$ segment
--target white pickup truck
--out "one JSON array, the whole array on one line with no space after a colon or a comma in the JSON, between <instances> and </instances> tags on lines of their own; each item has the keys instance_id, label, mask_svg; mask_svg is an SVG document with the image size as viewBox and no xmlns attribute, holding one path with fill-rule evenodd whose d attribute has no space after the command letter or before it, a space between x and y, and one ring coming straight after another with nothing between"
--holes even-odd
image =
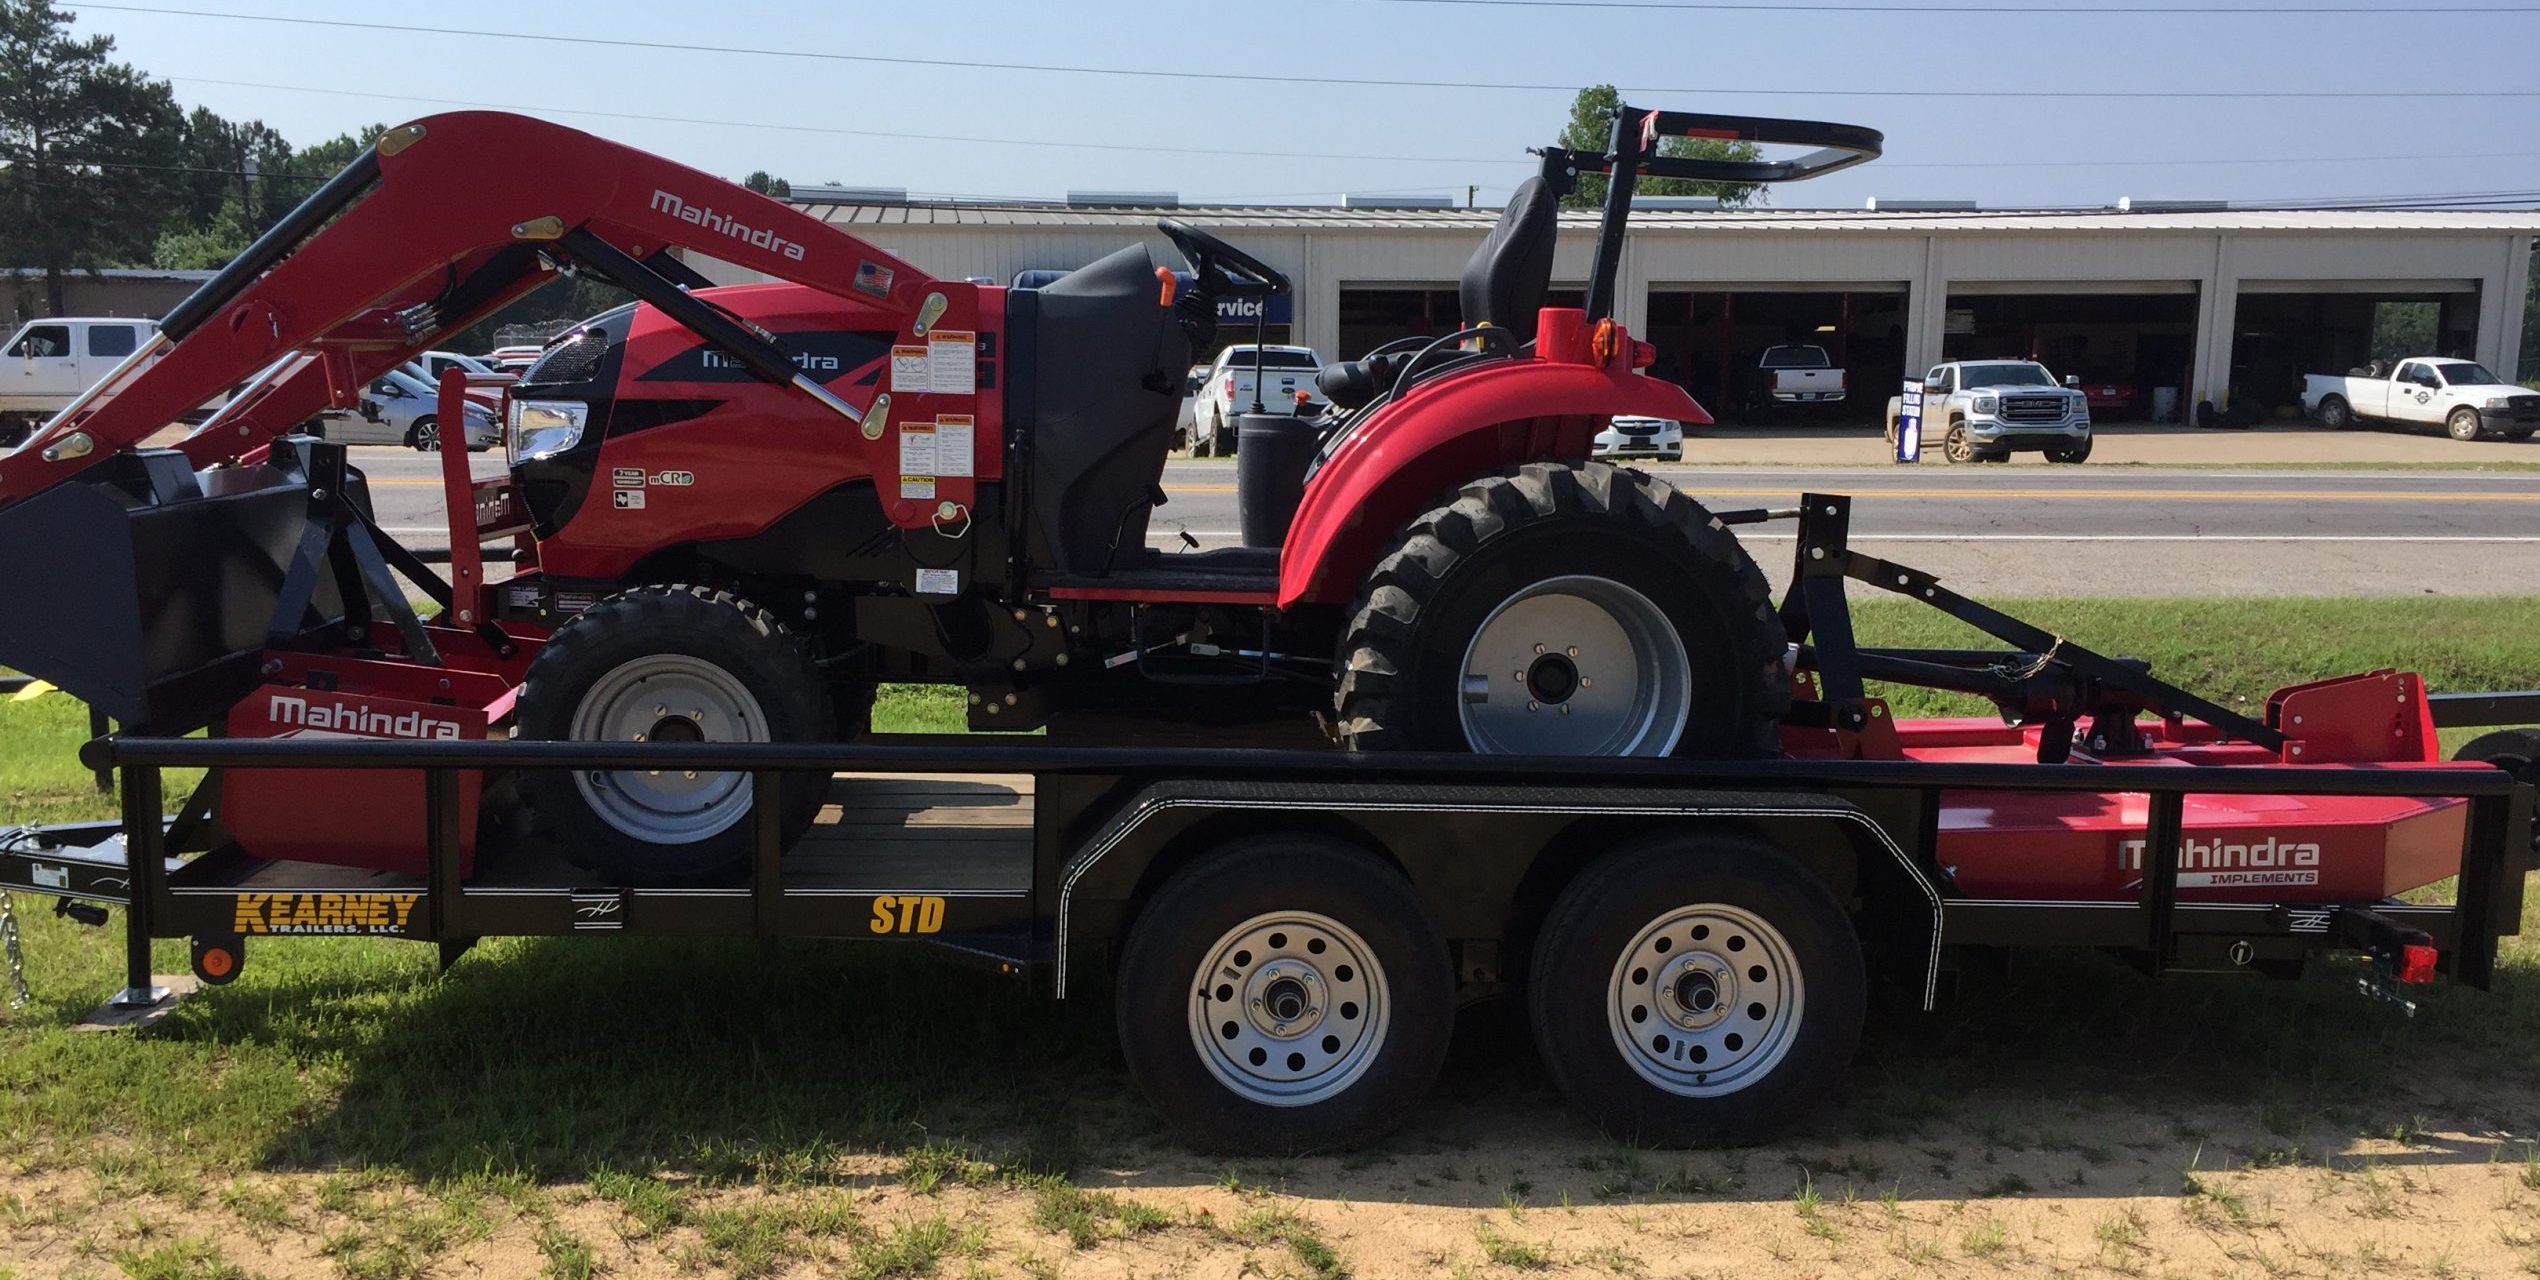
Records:
<instances>
[{"instance_id":1,"label":"white pickup truck","mask_svg":"<svg viewBox=\"0 0 2540 1280\"><path fill-rule=\"evenodd\" d=\"M1759 357L1749 408L1760 409L1843 402L1847 395L1845 371L1833 366L1826 350L1816 345L1781 345L1767 348Z\"/></svg>"},{"instance_id":2,"label":"white pickup truck","mask_svg":"<svg viewBox=\"0 0 2540 1280\"><path fill-rule=\"evenodd\" d=\"M2324 428L2343 429L2365 420L2417 425L2441 425L2454 440L2473 441L2487 434L2514 441L2529 439L2540 426L2540 392L2505 382L2475 361L2422 357L2401 360L2386 378L2377 364L2342 375L2306 375L2302 406Z\"/></svg>"},{"instance_id":3,"label":"white pickup truck","mask_svg":"<svg viewBox=\"0 0 2540 1280\"><path fill-rule=\"evenodd\" d=\"M0 348L0 449L23 443L32 430L65 407L145 343L156 328L156 321L127 317L49 317L26 322Z\"/></svg>"},{"instance_id":4,"label":"white pickup truck","mask_svg":"<svg viewBox=\"0 0 2540 1280\"><path fill-rule=\"evenodd\" d=\"M1319 413L1326 404L1314 381L1323 364L1319 354L1309 347L1268 345L1258 348L1246 343L1227 347L1210 366L1197 391L1188 443L1195 457L1229 457L1237 450L1236 425L1240 416L1251 411L1255 399L1254 388L1256 358L1264 384L1259 397L1266 413ZM1301 407L1296 395L1300 390L1308 397Z\"/></svg>"}]
</instances>

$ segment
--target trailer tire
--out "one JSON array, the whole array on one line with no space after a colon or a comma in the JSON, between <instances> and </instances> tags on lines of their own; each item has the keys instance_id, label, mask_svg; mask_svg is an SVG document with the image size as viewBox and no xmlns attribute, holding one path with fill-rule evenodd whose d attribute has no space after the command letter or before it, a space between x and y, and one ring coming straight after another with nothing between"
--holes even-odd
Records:
<instances>
[{"instance_id":1,"label":"trailer tire","mask_svg":"<svg viewBox=\"0 0 2540 1280\"><path fill-rule=\"evenodd\" d=\"M728 593L697 586L648 584L608 597L559 627L530 665L518 699L519 737L535 740L817 742L837 740L839 706L803 644L763 609ZM518 786L533 829L556 842L565 856L618 883L643 886L682 886L730 882L746 867L751 852L751 780L747 775L706 773L674 779L629 771L522 770ZM825 770L786 774L780 808L782 839L790 846L813 822L829 784Z\"/></svg>"},{"instance_id":2,"label":"trailer tire","mask_svg":"<svg viewBox=\"0 0 2540 1280\"><path fill-rule=\"evenodd\" d=\"M2452 440L2465 442L2477 440L2483 433L2483 423L2479 412L2474 408L2462 407L2452 411L2446 418L2446 432Z\"/></svg>"},{"instance_id":3,"label":"trailer tire","mask_svg":"<svg viewBox=\"0 0 2540 1280\"><path fill-rule=\"evenodd\" d=\"M1579 875L1557 899L1535 944L1528 1003L1538 1050L1564 1094L1618 1140L1673 1145L1741 1144L1761 1141L1830 1095L1858 1046L1866 1005L1866 977L1858 938L1834 896L1817 877L1768 845L1747 837L1711 832L1681 832L1647 838L1617 849Z\"/></svg>"},{"instance_id":4,"label":"trailer tire","mask_svg":"<svg viewBox=\"0 0 2540 1280\"><path fill-rule=\"evenodd\" d=\"M1743 758L1771 754L1790 695L1785 636L1762 573L1728 528L1692 498L1643 472L1592 463L1536 463L1468 483L1452 501L1416 519L1371 572L1344 628L1336 702L1340 731L1353 749ZM1492 682L1475 697L1467 678L1477 673Z\"/></svg>"},{"instance_id":5,"label":"trailer tire","mask_svg":"<svg viewBox=\"0 0 2540 1280\"><path fill-rule=\"evenodd\" d=\"M1255 837L1215 851L1171 878L1141 909L1121 955L1116 1016L1118 1035L1130 1074L1158 1111L1209 1148L1233 1152L1288 1155L1360 1145L1396 1127L1426 1095L1443 1061L1452 1027L1454 982L1445 941L1420 896L1396 870L1354 847L1320 837L1290 834Z\"/></svg>"},{"instance_id":6,"label":"trailer tire","mask_svg":"<svg viewBox=\"0 0 2540 1280\"><path fill-rule=\"evenodd\" d=\"M2540 787L2540 728L2510 728L2489 732L2471 740L2454 753L2452 760L2459 762L2484 762L2493 764L2526 785ZM2540 824L2535 824L2532 838L2533 866L2540 866Z\"/></svg>"},{"instance_id":7,"label":"trailer tire","mask_svg":"<svg viewBox=\"0 0 2540 1280\"><path fill-rule=\"evenodd\" d=\"M2354 426L2354 417L2351 407L2342 396L2329 395L2322 398L2313 415L2318 425L2327 430L2344 430Z\"/></svg>"}]
</instances>

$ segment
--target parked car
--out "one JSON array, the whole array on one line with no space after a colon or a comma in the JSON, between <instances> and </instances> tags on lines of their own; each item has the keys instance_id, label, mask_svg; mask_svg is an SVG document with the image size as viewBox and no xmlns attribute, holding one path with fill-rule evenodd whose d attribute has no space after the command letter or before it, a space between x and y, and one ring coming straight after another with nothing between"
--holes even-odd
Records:
<instances>
[{"instance_id":1,"label":"parked car","mask_svg":"<svg viewBox=\"0 0 2540 1280\"><path fill-rule=\"evenodd\" d=\"M2382 377L2377 363L2344 375L2307 375L2302 396L2303 408L2323 427L2342 430L2364 419L2410 425L2441 425L2454 440L2469 441L2489 434L2516 441L2528 439L2540 428L2540 392L2505 382L2480 364L2467 360L2421 357L2399 361L2390 375Z\"/></svg>"},{"instance_id":2,"label":"parked car","mask_svg":"<svg viewBox=\"0 0 2540 1280\"><path fill-rule=\"evenodd\" d=\"M481 360L497 372L517 375L525 372L537 359L544 349L541 345L528 344L497 347Z\"/></svg>"},{"instance_id":3,"label":"parked car","mask_svg":"<svg viewBox=\"0 0 2540 1280\"><path fill-rule=\"evenodd\" d=\"M1246 344L1227 347L1209 367L1194 407L1190 446L1195 457L1230 457L1236 449L1236 419L1254 404L1255 346ZM1267 412L1320 412L1326 404L1314 381L1324 362L1311 347L1264 345L1258 348L1259 368L1267 383L1259 397ZM1302 390L1307 396L1301 407L1296 394Z\"/></svg>"},{"instance_id":4,"label":"parked car","mask_svg":"<svg viewBox=\"0 0 2540 1280\"><path fill-rule=\"evenodd\" d=\"M1191 447L1192 443L1196 408L1201 391L1205 384L1211 367L1206 364L1194 364L1187 370L1183 393L1178 410L1172 448L1177 452Z\"/></svg>"},{"instance_id":5,"label":"parked car","mask_svg":"<svg viewBox=\"0 0 2540 1280\"><path fill-rule=\"evenodd\" d=\"M1834 367L1825 349L1814 345L1783 345L1769 347L1759 356L1749 401L1753 410L1843 402L1847 394L1845 370Z\"/></svg>"},{"instance_id":6,"label":"parked car","mask_svg":"<svg viewBox=\"0 0 2540 1280\"><path fill-rule=\"evenodd\" d=\"M2042 451L2051 463L2081 463L2090 456L2092 439L2088 401L2073 378L2062 386L2044 366L2029 360L1999 359L1949 362L1933 367L1923 380L1921 429L1926 440L1937 439L1948 462L2006 461L2013 451ZM1892 446L1900 426L1901 397L1891 397L1887 406L1887 436Z\"/></svg>"},{"instance_id":7,"label":"parked car","mask_svg":"<svg viewBox=\"0 0 2540 1280\"><path fill-rule=\"evenodd\" d=\"M434 350L424 352L409 363L420 367L422 380L435 383L444 371L454 367L467 374L481 376L503 376L504 372L482 358L453 351Z\"/></svg>"},{"instance_id":8,"label":"parked car","mask_svg":"<svg viewBox=\"0 0 2540 1280\"><path fill-rule=\"evenodd\" d=\"M2094 416L2125 416L2135 413L2138 391L2133 383L2111 381L2085 381L2079 385L2088 407Z\"/></svg>"},{"instance_id":9,"label":"parked car","mask_svg":"<svg viewBox=\"0 0 2540 1280\"><path fill-rule=\"evenodd\" d=\"M26 322L0 348L8 359L0 360L0 448L14 447L132 354L156 329L156 321L127 317L51 317Z\"/></svg>"},{"instance_id":10,"label":"parked car","mask_svg":"<svg viewBox=\"0 0 2540 1280\"><path fill-rule=\"evenodd\" d=\"M1592 442L1592 455L1599 458L1619 458L1645 457L1668 461L1681 461L1683 457L1683 433L1681 423L1671 419L1627 415L1616 417Z\"/></svg>"},{"instance_id":11,"label":"parked car","mask_svg":"<svg viewBox=\"0 0 2540 1280\"><path fill-rule=\"evenodd\" d=\"M437 389L400 370L390 370L369 384L360 410L328 410L318 417L326 439L343 444L401 444L424 452L438 451L442 437ZM471 453L486 450L500 443L500 421L495 411L472 398L466 405L466 446Z\"/></svg>"}]
</instances>

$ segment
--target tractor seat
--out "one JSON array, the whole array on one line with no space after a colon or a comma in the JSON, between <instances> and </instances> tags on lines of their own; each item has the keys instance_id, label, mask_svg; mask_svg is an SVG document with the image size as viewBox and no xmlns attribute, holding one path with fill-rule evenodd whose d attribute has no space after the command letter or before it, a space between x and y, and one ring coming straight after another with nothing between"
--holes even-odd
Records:
<instances>
[{"instance_id":1,"label":"tractor seat","mask_svg":"<svg viewBox=\"0 0 2540 1280\"><path fill-rule=\"evenodd\" d=\"M1557 228L1558 199L1539 175L1518 185L1495 226L1466 263L1458 289L1463 328L1486 324L1508 331L1516 347L1532 342L1550 279ZM1317 387L1331 403L1346 411L1364 407L1390 388L1417 352L1408 350L1330 364L1317 375Z\"/></svg>"}]
</instances>

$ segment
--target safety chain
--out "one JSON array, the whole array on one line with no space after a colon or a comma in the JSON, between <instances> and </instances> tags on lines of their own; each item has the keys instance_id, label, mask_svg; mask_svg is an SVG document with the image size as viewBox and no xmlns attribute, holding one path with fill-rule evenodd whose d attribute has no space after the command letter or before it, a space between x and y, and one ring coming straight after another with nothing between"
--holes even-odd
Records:
<instances>
[{"instance_id":1,"label":"safety chain","mask_svg":"<svg viewBox=\"0 0 2540 1280\"><path fill-rule=\"evenodd\" d=\"M0 889L0 952L4 952L8 973L9 992L6 1006L12 1009L23 1008L31 1002L32 994L25 976L21 938L10 893Z\"/></svg>"}]
</instances>

